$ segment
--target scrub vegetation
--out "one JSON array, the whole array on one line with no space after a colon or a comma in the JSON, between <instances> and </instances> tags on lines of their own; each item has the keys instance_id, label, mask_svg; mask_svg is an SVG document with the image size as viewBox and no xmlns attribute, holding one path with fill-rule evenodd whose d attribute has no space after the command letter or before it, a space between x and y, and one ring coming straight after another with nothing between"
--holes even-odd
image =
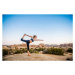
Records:
<instances>
[{"instance_id":1,"label":"scrub vegetation","mask_svg":"<svg viewBox=\"0 0 75 75\"><path fill-rule=\"evenodd\" d=\"M51 47L53 48L46 48L48 49L44 48L38 48L40 49L35 48L35 49L32 48L28 51L31 53L39 53L41 50L43 54L49 54L62 55L64 54L64 50L61 48L57 48ZM15 49L11 50L13 49L7 50L9 49L3 49L2 52L3 56L8 55L15 54L19 54L20 53L21 54L27 52L27 51L26 47L25 49L20 48L22 49ZM69 48L65 51L68 52L72 53L73 51L73 49Z\"/></svg>"}]
</instances>

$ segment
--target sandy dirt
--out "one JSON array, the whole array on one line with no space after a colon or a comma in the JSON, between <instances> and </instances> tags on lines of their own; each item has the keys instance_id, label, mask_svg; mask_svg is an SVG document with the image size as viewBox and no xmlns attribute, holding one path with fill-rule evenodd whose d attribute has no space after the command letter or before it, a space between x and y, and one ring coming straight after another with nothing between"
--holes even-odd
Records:
<instances>
[{"instance_id":1,"label":"sandy dirt","mask_svg":"<svg viewBox=\"0 0 75 75\"><path fill-rule=\"evenodd\" d=\"M22 53L24 54L20 54L8 55L4 56L3 59L5 61L68 61L66 60L68 57L72 57L73 55L70 53L62 55L64 56L60 55L56 55L50 54L45 54L35 53L31 53L31 56L28 56L27 53Z\"/></svg>"}]
</instances>

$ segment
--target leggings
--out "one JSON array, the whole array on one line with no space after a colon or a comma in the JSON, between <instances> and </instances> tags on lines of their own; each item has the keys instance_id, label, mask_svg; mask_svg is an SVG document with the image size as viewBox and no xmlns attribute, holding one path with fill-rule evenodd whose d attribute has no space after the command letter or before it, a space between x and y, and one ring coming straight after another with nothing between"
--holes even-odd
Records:
<instances>
[{"instance_id":1,"label":"leggings","mask_svg":"<svg viewBox=\"0 0 75 75\"><path fill-rule=\"evenodd\" d=\"M23 40L21 37L21 41L26 42L27 46L27 50L29 50L29 46L30 40Z\"/></svg>"}]
</instances>

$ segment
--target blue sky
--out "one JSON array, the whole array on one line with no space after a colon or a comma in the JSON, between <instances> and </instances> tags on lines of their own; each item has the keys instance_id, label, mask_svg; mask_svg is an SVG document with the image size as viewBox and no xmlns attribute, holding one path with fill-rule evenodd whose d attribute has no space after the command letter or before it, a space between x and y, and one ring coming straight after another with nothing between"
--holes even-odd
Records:
<instances>
[{"instance_id":1,"label":"blue sky","mask_svg":"<svg viewBox=\"0 0 75 75\"><path fill-rule=\"evenodd\" d=\"M2 15L2 20L3 18L2 22L2 26L3 40L3 45L18 44L24 43L20 41L20 40L24 33L30 35L37 35L38 39L42 39L45 41L37 41L31 44L37 44L41 43L48 44L57 44L68 43L72 43L73 41L73 15L69 14L59 14L61 15L57 14L56 15L54 14L6 14ZM30 39L30 38L26 36L24 39Z\"/></svg>"}]
</instances>

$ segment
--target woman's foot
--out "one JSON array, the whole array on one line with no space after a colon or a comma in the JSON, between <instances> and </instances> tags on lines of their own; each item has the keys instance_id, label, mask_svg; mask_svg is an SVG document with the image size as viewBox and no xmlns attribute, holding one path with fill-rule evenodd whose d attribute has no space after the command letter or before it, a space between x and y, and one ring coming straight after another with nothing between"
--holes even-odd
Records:
<instances>
[{"instance_id":1,"label":"woman's foot","mask_svg":"<svg viewBox=\"0 0 75 75\"><path fill-rule=\"evenodd\" d=\"M31 56L29 53L28 56Z\"/></svg>"},{"instance_id":2,"label":"woman's foot","mask_svg":"<svg viewBox=\"0 0 75 75\"><path fill-rule=\"evenodd\" d=\"M25 38L23 37L27 34L24 34L22 38L23 39Z\"/></svg>"}]
</instances>

